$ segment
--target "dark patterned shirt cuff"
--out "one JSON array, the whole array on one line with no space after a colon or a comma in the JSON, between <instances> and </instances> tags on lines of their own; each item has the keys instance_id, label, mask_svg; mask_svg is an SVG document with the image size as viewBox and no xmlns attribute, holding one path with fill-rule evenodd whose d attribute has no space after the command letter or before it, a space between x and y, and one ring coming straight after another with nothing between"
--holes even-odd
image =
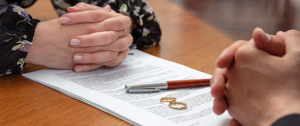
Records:
<instances>
[{"instance_id":1,"label":"dark patterned shirt cuff","mask_svg":"<svg viewBox=\"0 0 300 126\"><path fill-rule=\"evenodd\" d=\"M271 126L299 126L300 124L300 114L289 114L291 115L287 115L283 117L282 117L273 123Z\"/></svg>"},{"instance_id":2,"label":"dark patterned shirt cuff","mask_svg":"<svg viewBox=\"0 0 300 126\"><path fill-rule=\"evenodd\" d=\"M32 18L30 14L29 14L22 8L18 6L14 5L11 5L7 10L0 18L0 24L1 22L0 29L0 76L11 74L19 74L23 69L25 65L25 60L33 39L35 28L39 20L35 19Z\"/></svg>"}]
</instances>

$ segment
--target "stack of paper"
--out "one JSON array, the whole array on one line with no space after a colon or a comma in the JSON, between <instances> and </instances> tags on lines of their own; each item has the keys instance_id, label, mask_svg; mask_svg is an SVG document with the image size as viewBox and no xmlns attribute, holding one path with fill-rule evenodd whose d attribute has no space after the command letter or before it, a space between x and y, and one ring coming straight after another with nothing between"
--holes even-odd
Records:
<instances>
[{"instance_id":1,"label":"stack of paper","mask_svg":"<svg viewBox=\"0 0 300 126\"><path fill-rule=\"evenodd\" d=\"M203 87L179 89L167 90L159 92L147 93L126 93L124 86L127 84L139 82L150 82L171 80L194 79L211 78L211 75L198 71L176 63L152 56L138 50L132 50L133 55L129 55L123 63L116 67L112 68L103 68L89 72L77 73L70 70L59 70L47 69L24 74L22 75L24 76L72 97L95 107L120 118L135 125L149 125L153 126L162 125L167 126L182 125L186 126L190 125L215 126L222 126L227 125L231 117L226 113L220 116L215 115L212 110L213 102L213 98L210 93L210 87ZM187 109L183 110L178 110L172 109L166 104L161 103L160 99L164 97L175 97L179 101L187 104Z\"/></svg>"}]
</instances>

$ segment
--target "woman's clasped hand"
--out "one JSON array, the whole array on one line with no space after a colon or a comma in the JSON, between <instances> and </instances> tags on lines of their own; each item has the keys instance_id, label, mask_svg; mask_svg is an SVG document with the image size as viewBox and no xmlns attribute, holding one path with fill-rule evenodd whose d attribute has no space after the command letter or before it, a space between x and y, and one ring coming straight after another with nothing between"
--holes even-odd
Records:
<instances>
[{"instance_id":1,"label":"woman's clasped hand","mask_svg":"<svg viewBox=\"0 0 300 126\"><path fill-rule=\"evenodd\" d=\"M52 68L63 69L74 69L74 71L79 72L90 71L105 66L113 67L121 63L125 59L129 52L128 47L132 44L133 38L130 33L131 33L132 23L130 17L114 12L108 5L103 8L85 3L79 3L75 6L68 8L68 13L60 17L59 19L55 19L39 23L36 27L35 33L31 47L26 58L26 62L37 64Z\"/></svg>"}]
</instances>

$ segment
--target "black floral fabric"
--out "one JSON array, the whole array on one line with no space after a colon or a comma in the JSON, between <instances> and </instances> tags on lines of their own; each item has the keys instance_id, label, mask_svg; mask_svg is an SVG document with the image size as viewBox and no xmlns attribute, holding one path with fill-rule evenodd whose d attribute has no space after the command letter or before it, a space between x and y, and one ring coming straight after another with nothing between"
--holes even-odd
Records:
<instances>
[{"instance_id":1,"label":"black floral fabric","mask_svg":"<svg viewBox=\"0 0 300 126\"><path fill-rule=\"evenodd\" d=\"M0 0L0 67L0 76L12 74L19 74L23 69L25 65L25 60L29 49L32 43L35 28L39 20L32 18L22 7L28 7L32 5L37 0ZM134 39L131 48L141 49L144 47L148 47L153 46L158 44L161 38L161 32L159 24L154 12L152 8L143 0L51 0L58 14L62 15L66 13L67 8L75 5L80 2L84 2L86 3L103 7L106 5L110 5L113 10L119 13L125 14L130 16L133 22L133 26L132 35Z\"/></svg>"},{"instance_id":2,"label":"black floral fabric","mask_svg":"<svg viewBox=\"0 0 300 126\"><path fill-rule=\"evenodd\" d=\"M27 55L29 49L32 43L33 36L34 34L34 30L39 20L35 19L32 19L32 18L24 9L20 7L15 5L11 5L7 10L6 13L2 14L0 18L0 72L0 76L6 75L14 73L16 74L20 73L23 69L25 65L25 59Z\"/></svg>"}]
</instances>

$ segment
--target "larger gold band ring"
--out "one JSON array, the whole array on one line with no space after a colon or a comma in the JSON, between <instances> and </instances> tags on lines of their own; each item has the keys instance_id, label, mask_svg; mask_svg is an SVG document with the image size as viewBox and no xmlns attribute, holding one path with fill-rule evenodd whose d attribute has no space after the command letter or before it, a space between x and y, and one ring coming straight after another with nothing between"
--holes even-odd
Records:
<instances>
[{"instance_id":1,"label":"larger gold band ring","mask_svg":"<svg viewBox=\"0 0 300 126\"><path fill-rule=\"evenodd\" d=\"M187 105L186 104L182 102L177 102L173 101L169 103L169 107L173 109L180 110L182 110L187 109Z\"/></svg>"}]
</instances>

